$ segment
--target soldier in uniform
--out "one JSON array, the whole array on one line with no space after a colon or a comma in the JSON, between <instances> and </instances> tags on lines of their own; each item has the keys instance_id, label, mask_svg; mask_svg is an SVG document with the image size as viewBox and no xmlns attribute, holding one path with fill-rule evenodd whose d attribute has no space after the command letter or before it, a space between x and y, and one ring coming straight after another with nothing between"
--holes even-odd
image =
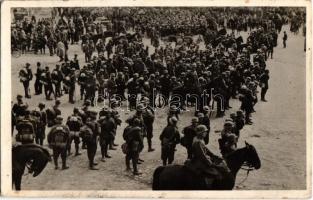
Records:
<instances>
[{"instance_id":1,"label":"soldier in uniform","mask_svg":"<svg viewBox=\"0 0 313 200\"><path fill-rule=\"evenodd\" d=\"M61 115L61 109L60 111L59 107L61 103L60 100L56 100L55 103L55 104L52 108L48 108L46 111L47 117L47 121L48 127L53 127L51 126L55 125L57 116Z\"/></svg>"},{"instance_id":2,"label":"soldier in uniform","mask_svg":"<svg viewBox=\"0 0 313 200\"><path fill-rule=\"evenodd\" d=\"M18 141L22 143L23 144L33 143L36 135L37 128L37 124L35 120L30 114L31 114L29 110L25 110L24 115L25 113L24 117L21 117L16 123L16 128L18 132L16 136L16 141Z\"/></svg>"},{"instance_id":3,"label":"soldier in uniform","mask_svg":"<svg viewBox=\"0 0 313 200\"><path fill-rule=\"evenodd\" d=\"M51 79L51 74L49 70L49 68L47 65L45 68L45 73L42 74L42 82L44 85L44 93L45 91L46 100L52 100L50 96L51 96L52 92L53 93L56 99L55 93L53 89L52 78Z\"/></svg>"},{"instance_id":4,"label":"soldier in uniform","mask_svg":"<svg viewBox=\"0 0 313 200\"><path fill-rule=\"evenodd\" d=\"M86 86L86 81L87 79L86 74L83 70L83 68L81 72L79 75L78 79L78 83L80 86L80 90L81 100L85 99L84 98L84 94Z\"/></svg>"},{"instance_id":5,"label":"soldier in uniform","mask_svg":"<svg viewBox=\"0 0 313 200\"><path fill-rule=\"evenodd\" d=\"M80 139L79 135L80 129L83 125L83 123L81 117L79 116L79 112L78 108L75 107L72 115L68 117L66 124L68 127L70 132L70 136L68 148L68 155L72 154L71 153L71 145L74 140L75 148L75 156L81 155L81 153L79 151L79 147Z\"/></svg>"},{"instance_id":6,"label":"soldier in uniform","mask_svg":"<svg viewBox=\"0 0 313 200\"><path fill-rule=\"evenodd\" d=\"M69 168L66 164L67 152L66 152L68 147L69 137L70 132L67 126L66 126L62 124L63 119L60 115L55 119L56 123L51 129L48 135L48 142L51 149L52 147L53 153L53 158L55 166L55 169L58 169L58 159L61 154L62 164L62 169L64 170Z\"/></svg>"},{"instance_id":7,"label":"soldier in uniform","mask_svg":"<svg viewBox=\"0 0 313 200\"><path fill-rule=\"evenodd\" d=\"M69 101L72 105L73 104L75 103L74 99L75 87L76 79L75 72L75 68L71 68L71 72L69 76L70 80L69 81Z\"/></svg>"},{"instance_id":8,"label":"soldier in uniform","mask_svg":"<svg viewBox=\"0 0 313 200\"><path fill-rule=\"evenodd\" d=\"M184 136L183 137L181 140L181 144L187 149L187 158L190 159L192 158L192 147L193 139L196 135L196 129L198 125L198 118L194 117L191 121L191 125L188 126L184 128L182 133L183 133Z\"/></svg>"},{"instance_id":9,"label":"soldier in uniform","mask_svg":"<svg viewBox=\"0 0 313 200\"><path fill-rule=\"evenodd\" d=\"M47 118L45 110L44 112L45 104L41 102L38 106L39 108L40 117L39 122L37 125L37 129L36 142L38 144L43 145L43 142L45 138L45 131L47 123Z\"/></svg>"},{"instance_id":10,"label":"soldier in uniform","mask_svg":"<svg viewBox=\"0 0 313 200\"><path fill-rule=\"evenodd\" d=\"M153 129L153 125L155 117L154 111L152 107L150 107L149 103L149 99L148 97L144 97L142 102L144 105L145 109L143 113L143 119L144 125L146 129L147 138L148 146L148 152L153 152L155 149L152 148Z\"/></svg>"},{"instance_id":11,"label":"soldier in uniform","mask_svg":"<svg viewBox=\"0 0 313 200\"><path fill-rule=\"evenodd\" d=\"M17 95L17 103L14 104L12 108L12 133L13 135L14 127L19 118L24 116L26 108L27 108L27 105L23 103L23 99L22 95Z\"/></svg>"},{"instance_id":12,"label":"soldier in uniform","mask_svg":"<svg viewBox=\"0 0 313 200\"><path fill-rule=\"evenodd\" d=\"M133 173L134 175L138 175L142 174L138 171L137 163L138 164L139 159L139 155L143 148L142 128L140 127L141 123L141 122L138 118L134 118L131 123L129 128L128 126L127 129L128 130L124 130L123 137L126 142L127 146L127 151L125 160L126 162L126 169L128 170L132 169L130 167L130 160L132 160L133 169Z\"/></svg>"},{"instance_id":13,"label":"soldier in uniform","mask_svg":"<svg viewBox=\"0 0 313 200\"><path fill-rule=\"evenodd\" d=\"M25 68L21 69L19 73L20 81L23 83L25 95L25 98L31 98L30 94L29 93L29 82L32 80L33 76L32 72L30 68L30 64L28 63L27 62Z\"/></svg>"},{"instance_id":14,"label":"soldier in uniform","mask_svg":"<svg viewBox=\"0 0 313 200\"><path fill-rule=\"evenodd\" d=\"M37 62L37 68L36 75L35 73L36 78L34 86L35 90L35 95L39 95L42 94L42 85L43 85L40 80L41 80L42 73L44 73L44 69L42 69L41 64L40 62Z\"/></svg>"},{"instance_id":15,"label":"soldier in uniform","mask_svg":"<svg viewBox=\"0 0 313 200\"><path fill-rule=\"evenodd\" d=\"M99 142L101 149L101 153L102 157L101 161L104 162L105 162L105 158L110 158L112 157L108 155L108 149L114 137L116 129L116 125L109 108L106 107L102 109L99 114L100 119L98 121L99 124L101 129L100 134Z\"/></svg>"},{"instance_id":16,"label":"soldier in uniform","mask_svg":"<svg viewBox=\"0 0 313 200\"><path fill-rule=\"evenodd\" d=\"M81 129L81 136L85 142L87 146L87 153L89 161L89 169L92 170L98 170L98 168L94 167L98 164L95 162L94 163L94 158L96 153L97 147L97 139L99 126L97 122L96 121L96 117L97 113L93 111L89 111L91 112L91 114L87 119L86 123Z\"/></svg>"},{"instance_id":17,"label":"soldier in uniform","mask_svg":"<svg viewBox=\"0 0 313 200\"><path fill-rule=\"evenodd\" d=\"M266 102L268 101L265 98L266 93L268 89L268 81L270 77L269 76L269 70L266 69L262 75L261 75L259 79L260 79L260 84L259 82L261 89L261 101Z\"/></svg>"},{"instance_id":18,"label":"soldier in uniform","mask_svg":"<svg viewBox=\"0 0 313 200\"><path fill-rule=\"evenodd\" d=\"M51 75L52 81L55 87L55 95L56 97L60 97L62 96L61 89L61 83L63 79L63 75L60 69L60 65L56 65L56 68L53 70Z\"/></svg>"},{"instance_id":19,"label":"soldier in uniform","mask_svg":"<svg viewBox=\"0 0 313 200\"><path fill-rule=\"evenodd\" d=\"M176 145L180 143L180 135L177 126L177 121L178 121L176 117L171 117L169 120L170 123L164 128L160 136L161 144L161 158L163 162L163 166L170 164L174 161L174 157Z\"/></svg>"}]
</instances>

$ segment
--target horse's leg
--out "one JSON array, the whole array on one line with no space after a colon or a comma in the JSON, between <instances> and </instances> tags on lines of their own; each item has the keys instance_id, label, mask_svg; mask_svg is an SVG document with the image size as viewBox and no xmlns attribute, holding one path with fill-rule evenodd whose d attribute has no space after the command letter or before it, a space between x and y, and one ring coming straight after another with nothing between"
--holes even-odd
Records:
<instances>
[{"instance_id":1,"label":"horse's leg","mask_svg":"<svg viewBox=\"0 0 313 200\"><path fill-rule=\"evenodd\" d=\"M17 172L19 173L13 173L12 176L13 181L12 179L12 184L14 184L15 188L15 190L21 190L21 186L22 176L24 174Z\"/></svg>"}]
</instances>

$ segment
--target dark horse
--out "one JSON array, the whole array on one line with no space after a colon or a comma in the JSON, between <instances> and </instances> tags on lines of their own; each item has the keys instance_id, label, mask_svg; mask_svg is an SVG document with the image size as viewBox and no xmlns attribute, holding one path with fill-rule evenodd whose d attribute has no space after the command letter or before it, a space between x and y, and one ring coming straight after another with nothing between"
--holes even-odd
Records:
<instances>
[{"instance_id":1,"label":"dark horse","mask_svg":"<svg viewBox=\"0 0 313 200\"><path fill-rule=\"evenodd\" d=\"M40 146L35 144L22 144L24 145L19 145L12 148L12 182L15 186L15 190L21 190L21 183L24 172L26 166L28 167L29 173L33 173L33 177L35 177L39 175L43 170L48 162L51 161L51 156L49 152L47 150ZM27 166L30 165L29 167Z\"/></svg>"},{"instance_id":2,"label":"dark horse","mask_svg":"<svg viewBox=\"0 0 313 200\"><path fill-rule=\"evenodd\" d=\"M257 153L256 149L250 144L246 143L245 147L237 150L229 155L225 160L230 171L229 173L224 173L222 181L213 181L212 187L208 187L203 177L195 174L188 169L182 165L162 166L158 167L154 172L153 177L153 182L152 189L155 190L232 190L234 186L237 173L244 163L258 170L261 166L261 162Z\"/></svg>"}]
</instances>

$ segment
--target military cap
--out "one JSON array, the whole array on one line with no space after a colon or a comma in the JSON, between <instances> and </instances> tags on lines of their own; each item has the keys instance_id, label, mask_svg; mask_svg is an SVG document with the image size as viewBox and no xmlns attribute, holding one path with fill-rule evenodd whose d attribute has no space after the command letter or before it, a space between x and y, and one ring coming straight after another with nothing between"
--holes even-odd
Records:
<instances>
[{"instance_id":1,"label":"military cap","mask_svg":"<svg viewBox=\"0 0 313 200\"><path fill-rule=\"evenodd\" d=\"M171 105L170 107L170 111L177 111L177 109L178 109L176 105Z\"/></svg>"},{"instance_id":2,"label":"military cap","mask_svg":"<svg viewBox=\"0 0 313 200\"><path fill-rule=\"evenodd\" d=\"M199 121L197 117L193 117L191 121L191 123L198 123Z\"/></svg>"},{"instance_id":3,"label":"military cap","mask_svg":"<svg viewBox=\"0 0 313 200\"><path fill-rule=\"evenodd\" d=\"M203 118L204 116L204 114L202 113L198 113L197 116L199 118Z\"/></svg>"},{"instance_id":4,"label":"military cap","mask_svg":"<svg viewBox=\"0 0 313 200\"><path fill-rule=\"evenodd\" d=\"M225 120L224 125L225 126L233 126L234 125L231 119L230 121L226 120Z\"/></svg>"},{"instance_id":5,"label":"military cap","mask_svg":"<svg viewBox=\"0 0 313 200\"><path fill-rule=\"evenodd\" d=\"M59 116L57 116L55 120L58 121L62 121L63 119L63 117Z\"/></svg>"},{"instance_id":6,"label":"military cap","mask_svg":"<svg viewBox=\"0 0 313 200\"><path fill-rule=\"evenodd\" d=\"M45 104L42 102L40 102L38 106L38 107L43 108L45 107Z\"/></svg>"},{"instance_id":7,"label":"military cap","mask_svg":"<svg viewBox=\"0 0 313 200\"><path fill-rule=\"evenodd\" d=\"M236 117L236 113L231 113L230 116L230 118L235 118Z\"/></svg>"},{"instance_id":8,"label":"military cap","mask_svg":"<svg viewBox=\"0 0 313 200\"><path fill-rule=\"evenodd\" d=\"M204 105L203 110L207 112L211 110L210 109L209 106L205 106Z\"/></svg>"},{"instance_id":9,"label":"military cap","mask_svg":"<svg viewBox=\"0 0 313 200\"><path fill-rule=\"evenodd\" d=\"M29 67L30 65L30 63L26 63L26 67Z\"/></svg>"},{"instance_id":10,"label":"military cap","mask_svg":"<svg viewBox=\"0 0 313 200\"><path fill-rule=\"evenodd\" d=\"M197 135L201 135L209 130L207 128L205 125L198 125L196 128Z\"/></svg>"},{"instance_id":11,"label":"military cap","mask_svg":"<svg viewBox=\"0 0 313 200\"><path fill-rule=\"evenodd\" d=\"M91 105L91 101L88 99L87 99L84 104L84 105L88 106Z\"/></svg>"},{"instance_id":12,"label":"military cap","mask_svg":"<svg viewBox=\"0 0 313 200\"><path fill-rule=\"evenodd\" d=\"M143 111L145 108L143 104L138 104L136 108L137 111Z\"/></svg>"},{"instance_id":13,"label":"military cap","mask_svg":"<svg viewBox=\"0 0 313 200\"><path fill-rule=\"evenodd\" d=\"M23 98L23 96L19 94L17 95L17 99L19 99L19 100Z\"/></svg>"},{"instance_id":14,"label":"military cap","mask_svg":"<svg viewBox=\"0 0 313 200\"><path fill-rule=\"evenodd\" d=\"M56 105L60 105L61 104L60 100L57 99L55 102Z\"/></svg>"},{"instance_id":15,"label":"military cap","mask_svg":"<svg viewBox=\"0 0 313 200\"><path fill-rule=\"evenodd\" d=\"M243 116L243 112L240 110L239 110L236 112L237 116Z\"/></svg>"},{"instance_id":16,"label":"military cap","mask_svg":"<svg viewBox=\"0 0 313 200\"><path fill-rule=\"evenodd\" d=\"M173 123L177 123L178 119L174 116L169 119L170 123L175 124Z\"/></svg>"}]
</instances>

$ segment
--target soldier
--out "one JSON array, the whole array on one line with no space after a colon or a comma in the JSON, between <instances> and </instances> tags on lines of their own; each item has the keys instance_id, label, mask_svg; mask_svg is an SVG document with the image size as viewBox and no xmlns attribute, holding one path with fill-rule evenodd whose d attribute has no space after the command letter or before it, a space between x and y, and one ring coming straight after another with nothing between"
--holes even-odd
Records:
<instances>
[{"instance_id":1,"label":"soldier","mask_svg":"<svg viewBox=\"0 0 313 200\"><path fill-rule=\"evenodd\" d=\"M29 93L29 82L32 80L33 76L32 72L30 68L30 64L28 63L27 62L25 68L21 69L19 72L20 82L22 82L24 87L25 97L26 98L31 98L30 94Z\"/></svg>"},{"instance_id":2,"label":"soldier","mask_svg":"<svg viewBox=\"0 0 313 200\"><path fill-rule=\"evenodd\" d=\"M46 66L45 71L46 72L42 74L42 82L44 86L44 90L46 98L46 100L52 100L50 96L51 96L51 93L53 93L56 99L55 91L54 93L52 81L51 74L49 70L49 68L50 67Z\"/></svg>"},{"instance_id":3,"label":"soldier","mask_svg":"<svg viewBox=\"0 0 313 200\"><path fill-rule=\"evenodd\" d=\"M97 122L96 121L95 122L97 113L92 111L89 112L93 113L87 119L86 123L81 129L81 136L85 142L87 146L87 153L89 161L89 169L92 170L98 170L98 168L94 167L99 163L94 162L94 158L96 153L97 147L97 142L98 130L99 126Z\"/></svg>"},{"instance_id":4,"label":"soldier","mask_svg":"<svg viewBox=\"0 0 313 200\"><path fill-rule=\"evenodd\" d=\"M207 131L206 126L202 125L199 125L196 129L196 135L193 142L192 147L192 152L193 156L190 162L186 162L185 166L200 176L204 177L205 179L205 184L210 185L214 182L212 181L221 180L222 178L219 171L218 170L223 167L223 171L228 171L229 173L229 170L226 165L223 161L223 159L217 156L210 151L204 144L203 139Z\"/></svg>"},{"instance_id":5,"label":"soldier","mask_svg":"<svg viewBox=\"0 0 313 200\"><path fill-rule=\"evenodd\" d=\"M23 103L22 95L17 95L17 103L14 104L12 108L12 134L13 136L14 128L14 127L19 118L24 116L26 108L28 107L27 105Z\"/></svg>"},{"instance_id":6,"label":"soldier","mask_svg":"<svg viewBox=\"0 0 313 200\"><path fill-rule=\"evenodd\" d=\"M101 130L100 135L99 142L101 149L101 153L102 157L101 161L104 162L105 162L105 158L110 158L112 157L108 155L108 149L110 144L111 144L115 134L116 129L115 122L111 115L109 108L103 108L100 112L99 114L100 118L98 121L99 125L100 123Z\"/></svg>"},{"instance_id":7,"label":"soldier","mask_svg":"<svg viewBox=\"0 0 313 200\"><path fill-rule=\"evenodd\" d=\"M261 101L266 102L268 101L265 98L266 93L268 89L268 81L270 77L269 76L269 70L266 69L262 75L261 75L259 79L260 79L260 82L259 82L261 89Z\"/></svg>"},{"instance_id":8,"label":"soldier","mask_svg":"<svg viewBox=\"0 0 313 200\"><path fill-rule=\"evenodd\" d=\"M160 136L161 144L161 158L163 162L163 166L170 164L174 161L174 157L176 145L179 144L180 140L180 135L177 126L177 121L178 121L176 117L171 117L169 120L170 123L164 128Z\"/></svg>"},{"instance_id":9,"label":"soldier","mask_svg":"<svg viewBox=\"0 0 313 200\"><path fill-rule=\"evenodd\" d=\"M73 140L74 140L75 148L75 156L81 155L81 153L79 151L79 147L80 139L79 135L80 129L83 125L83 123L81 117L79 116L79 112L78 108L75 107L72 115L68 117L66 124L68 127L70 132L70 136L68 148L68 155L71 155L71 145Z\"/></svg>"},{"instance_id":10,"label":"soldier","mask_svg":"<svg viewBox=\"0 0 313 200\"><path fill-rule=\"evenodd\" d=\"M43 72L44 74L44 69L41 68L41 63L39 62L37 62L37 68L36 75L35 73L36 78L34 86L35 90L35 95L39 95L42 94L42 85L43 85L40 80L42 75Z\"/></svg>"},{"instance_id":11,"label":"soldier","mask_svg":"<svg viewBox=\"0 0 313 200\"><path fill-rule=\"evenodd\" d=\"M39 115L40 113L39 118L40 116L39 121L38 125L37 123L37 128L36 143L42 145L43 145L43 142L45 138L45 131L47 123L47 116L45 110L44 112L45 104L41 102L40 102L38 106L39 108Z\"/></svg>"},{"instance_id":12,"label":"soldier","mask_svg":"<svg viewBox=\"0 0 313 200\"><path fill-rule=\"evenodd\" d=\"M80 90L81 100L85 99L84 98L84 94L86 86L87 77L86 76L86 72L85 74L83 70L82 70L78 78L78 83L80 86Z\"/></svg>"},{"instance_id":13,"label":"soldier","mask_svg":"<svg viewBox=\"0 0 313 200\"><path fill-rule=\"evenodd\" d=\"M138 175L142 174L138 171L137 165L139 160L139 155L143 148L142 128L140 127L141 123L141 121L137 118L135 118L127 129L124 130L123 137L126 142L127 146L127 150L125 159L126 163L126 169L128 170L132 169L130 167L130 160L132 160L133 170L133 175Z\"/></svg>"},{"instance_id":14,"label":"soldier","mask_svg":"<svg viewBox=\"0 0 313 200\"><path fill-rule=\"evenodd\" d=\"M25 116L20 118L17 122L16 124L16 128L18 132L16 136L16 141L23 143L21 144L26 144L33 143L36 135L37 125L35 119L30 115L30 111L28 110L27 110L24 112Z\"/></svg>"},{"instance_id":15,"label":"soldier","mask_svg":"<svg viewBox=\"0 0 313 200\"><path fill-rule=\"evenodd\" d=\"M86 88L85 86L86 94L85 99L86 99L90 100L91 106L94 106L94 101L96 90L96 81L95 77L91 74L89 75L88 76L88 77L86 81Z\"/></svg>"},{"instance_id":16,"label":"soldier","mask_svg":"<svg viewBox=\"0 0 313 200\"><path fill-rule=\"evenodd\" d=\"M286 48L286 42L288 37L286 31L284 31L283 40L283 47Z\"/></svg>"},{"instance_id":17,"label":"soldier","mask_svg":"<svg viewBox=\"0 0 313 200\"><path fill-rule=\"evenodd\" d=\"M196 129L199 123L198 118L193 117L191 121L191 125L188 126L184 128L182 133L183 133L184 136L183 137L181 140L181 144L187 149L187 153L188 157L186 158L191 159L192 157L192 147L193 139L196 135Z\"/></svg>"},{"instance_id":18,"label":"soldier","mask_svg":"<svg viewBox=\"0 0 313 200\"><path fill-rule=\"evenodd\" d=\"M148 97L144 97L142 101L144 105L145 109L143 113L143 119L144 125L146 129L147 136L148 148L148 152L153 152L155 149L152 148L153 129L153 125L155 117L154 111L152 107L150 107L149 103L149 99Z\"/></svg>"},{"instance_id":19,"label":"soldier","mask_svg":"<svg viewBox=\"0 0 313 200\"><path fill-rule=\"evenodd\" d=\"M75 74L75 68L71 68L71 72L69 76L70 80L69 81L69 102L72 104L76 103L75 102L74 98L75 90L76 77Z\"/></svg>"},{"instance_id":20,"label":"soldier","mask_svg":"<svg viewBox=\"0 0 313 200\"><path fill-rule=\"evenodd\" d=\"M204 114L202 113L198 113L197 118L198 116L199 125L206 125L204 126L209 127L210 125L207 120L205 122L204 118ZM204 138L204 141L206 145L209 143L209 129L207 128L208 129L207 133Z\"/></svg>"},{"instance_id":21,"label":"soldier","mask_svg":"<svg viewBox=\"0 0 313 200\"><path fill-rule=\"evenodd\" d=\"M55 95L56 97L60 97L62 96L61 89L61 83L63 79L63 75L60 69L60 65L56 65L56 68L53 70L51 75L52 81L55 86Z\"/></svg>"},{"instance_id":22,"label":"soldier","mask_svg":"<svg viewBox=\"0 0 313 200\"><path fill-rule=\"evenodd\" d=\"M251 90L250 90L245 86L243 86L242 89L242 93L240 97L239 98L240 101L242 102L241 105L240 109L244 111L245 113L245 124L251 125L252 123L251 119L250 118L250 114L252 113L253 109L253 103L255 99L254 98Z\"/></svg>"},{"instance_id":23,"label":"soldier","mask_svg":"<svg viewBox=\"0 0 313 200\"><path fill-rule=\"evenodd\" d=\"M55 104L52 108L48 108L46 111L47 117L47 121L48 127L50 127L54 126L56 122L55 121L57 117L57 116L61 115L61 109L60 111L59 107L61 103L60 100L56 100L55 103Z\"/></svg>"},{"instance_id":24,"label":"soldier","mask_svg":"<svg viewBox=\"0 0 313 200\"><path fill-rule=\"evenodd\" d=\"M240 110L236 112L234 120L235 124L234 127L234 133L239 139L240 134L240 130L243 128L245 123L244 118L243 112Z\"/></svg>"},{"instance_id":25,"label":"soldier","mask_svg":"<svg viewBox=\"0 0 313 200\"><path fill-rule=\"evenodd\" d=\"M69 139L69 135L70 133L68 127L62 124L63 119L60 115L55 119L56 123L51 129L48 135L48 139L49 147L52 148L53 152L53 156L55 167L55 169L58 169L58 159L61 154L62 164L62 170L64 170L70 168L66 165L67 151Z\"/></svg>"}]
</instances>

